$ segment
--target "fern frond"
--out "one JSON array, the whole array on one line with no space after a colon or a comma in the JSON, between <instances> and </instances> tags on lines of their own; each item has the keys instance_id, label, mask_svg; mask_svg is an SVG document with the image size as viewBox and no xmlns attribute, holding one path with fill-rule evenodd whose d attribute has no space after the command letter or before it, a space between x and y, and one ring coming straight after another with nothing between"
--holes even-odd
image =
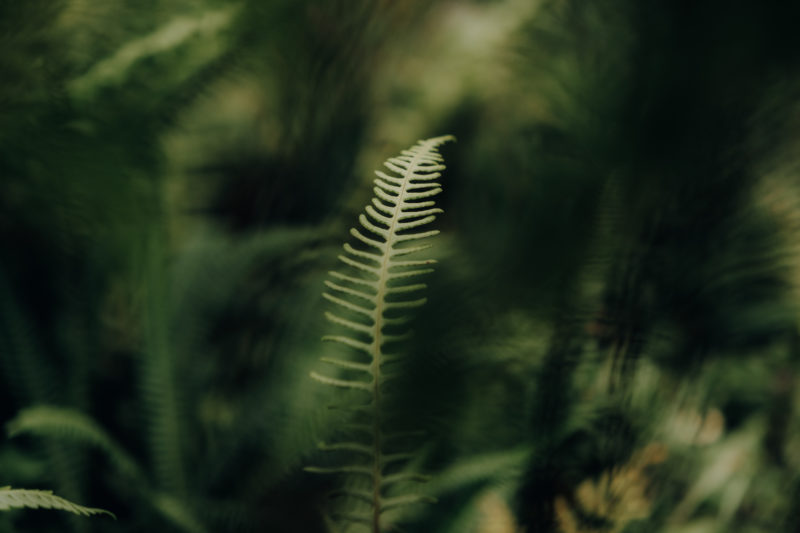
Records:
<instances>
[{"instance_id":1,"label":"fern frond","mask_svg":"<svg viewBox=\"0 0 800 533\"><path fill-rule=\"evenodd\" d=\"M90 417L74 409L51 406L36 406L21 410L16 417L7 423L6 428L10 437L27 434L73 441L86 445L98 448L106 453L113 465L117 467L119 471L130 478L143 479L144 477L138 465L122 447L110 437L104 429Z\"/></svg>"},{"instance_id":2,"label":"fern frond","mask_svg":"<svg viewBox=\"0 0 800 533\"><path fill-rule=\"evenodd\" d=\"M166 493L155 493L151 495L151 499L154 506L162 516L166 517L170 522L186 533L208 533L205 528L195 517L193 512L186 505L183 501L172 496Z\"/></svg>"},{"instance_id":3,"label":"fern frond","mask_svg":"<svg viewBox=\"0 0 800 533\"><path fill-rule=\"evenodd\" d=\"M6 428L11 437L26 434L71 441L99 449L107 455L111 463L124 475L140 484L154 507L163 516L187 533L205 533L205 530L182 501L164 493L157 492L148 487L146 476L133 458L92 418L74 409L45 405L22 409L16 417L7 423ZM6 509L2 500L4 496L0 491L0 510ZM107 511L85 508L93 514ZM77 511L60 507L48 507L75 512ZM46 491L26 491L32 493L42 493ZM63 499L53 496L59 500Z\"/></svg>"},{"instance_id":4,"label":"fern frond","mask_svg":"<svg viewBox=\"0 0 800 533\"><path fill-rule=\"evenodd\" d=\"M74 503L53 494L52 491L21 489L13 489L9 486L4 487L0 487L0 511L4 511L16 508L47 509L63 510L78 515L89 516L99 514L105 514L116 519L115 515L108 511L101 509L85 507Z\"/></svg>"},{"instance_id":5,"label":"fern frond","mask_svg":"<svg viewBox=\"0 0 800 533\"><path fill-rule=\"evenodd\" d=\"M346 242L338 259L352 270L345 273L331 272L324 298L337 306L337 312L328 312L325 316L333 324L346 330L345 334L324 336L323 340L339 343L369 357L369 362L346 361L338 358L322 358L325 362L346 372L369 375L368 381L326 376L312 371L312 379L335 387L355 389L370 393L370 424L347 424L360 435L369 436L370 440L319 446L325 451L351 452L365 459L365 463L333 467L308 467L308 472L364 475L370 479L371 489L367 491L343 491L338 493L371 506L367 513L338 513L339 520L369 526L371 533L381 533L381 515L389 509L431 500L419 494L398 494L388 497L384 492L386 488L411 481L420 482L429 478L417 473L385 473L385 467L411 458L409 453L384 454L383 445L397 435L384 430L384 426L389 416L382 412L382 384L398 375L384 373L382 365L398 360L400 355L384 353L384 347L406 338L410 332L393 330L385 334L384 328L401 326L409 321L409 316L401 313L422 306L427 300L418 293L427 287L422 283L408 283L407 279L433 272L431 268L417 268L434 264L435 260L428 258L399 259L428 249L431 245L417 242L438 235L438 230L422 230L442 212L432 199L443 190L437 181L444 167L437 147L454 138L443 136L422 141L385 162L386 170L377 170L373 189L375 196L358 219L359 226L350 229L358 247Z\"/></svg>"}]
</instances>

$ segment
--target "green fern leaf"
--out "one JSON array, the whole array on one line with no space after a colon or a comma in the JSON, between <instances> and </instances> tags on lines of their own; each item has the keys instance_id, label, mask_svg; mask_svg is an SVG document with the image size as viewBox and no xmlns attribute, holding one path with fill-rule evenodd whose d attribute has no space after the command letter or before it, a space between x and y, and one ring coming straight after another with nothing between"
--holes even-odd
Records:
<instances>
[{"instance_id":1,"label":"green fern leaf","mask_svg":"<svg viewBox=\"0 0 800 533\"><path fill-rule=\"evenodd\" d=\"M142 489L156 510L171 522L187 533L205 533L204 528L183 501L166 493L158 492L149 487L147 477L132 457L92 418L74 409L43 405L22 409L16 417L7 423L6 428L11 437L26 434L71 441L100 449L107 455L111 463L124 475L140 484ZM0 510L4 508L0 501Z\"/></svg>"},{"instance_id":2,"label":"green fern leaf","mask_svg":"<svg viewBox=\"0 0 800 533\"><path fill-rule=\"evenodd\" d=\"M396 464L408 460L411 453L384 453L385 443L397 436L385 428L387 416L382 409L385 382L396 375L385 372L384 365L399 359L401 355L386 353L385 346L406 338L410 332L397 330L410 320L403 312L419 307L427 301L418 294L427 287L413 278L433 271L425 267L436 263L431 259L418 259L411 255L428 249L431 245L418 242L439 234L438 230L421 230L443 212L432 199L443 190L437 180L445 165L437 147L454 138L443 136L422 141L383 163L389 172L377 171L372 202L359 217L360 226L349 230L357 242L344 244L339 260L350 270L346 273L331 271L324 298L336 306L334 311L324 314L329 321L343 330L341 334L324 336L323 340L347 346L356 352L358 359L353 361L327 357L321 360L345 373L347 377L311 373L312 378L327 385L361 391L369 395L369 422L347 425L360 437L369 437L363 441L350 441L320 445L321 450L351 452L364 462L330 467L308 467L309 472L339 474L369 478L370 490L346 489L336 494L370 507L335 514L340 521L368 526L372 533L378 533L387 526L382 519L384 512L405 506L433 500L417 493L396 494L401 490L407 490L407 482L422 482L429 478L414 472L396 472ZM385 471L390 463L393 471Z\"/></svg>"},{"instance_id":3,"label":"green fern leaf","mask_svg":"<svg viewBox=\"0 0 800 533\"><path fill-rule=\"evenodd\" d=\"M55 495L51 491L20 489L13 489L9 486L4 487L0 487L0 511L4 511L16 508L47 509L53 509L65 511L79 515L88 516L99 514L105 514L117 519L114 515L108 511L100 509L85 507L74 503Z\"/></svg>"},{"instance_id":4,"label":"green fern leaf","mask_svg":"<svg viewBox=\"0 0 800 533\"><path fill-rule=\"evenodd\" d=\"M98 448L107 454L112 463L123 474L131 478L142 480L144 476L137 464L123 448L111 438L105 430L90 417L74 409L51 406L36 406L21 410L16 417L7 423L6 427L10 437L14 437L21 434L27 434L73 441Z\"/></svg>"},{"instance_id":5,"label":"green fern leaf","mask_svg":"<svg viewBox=\"0 0 800 533\"><path fill-rule=\"evenodd\" d=\"M195 517L193 512L188 508L184 502L165 493L155 493L151 495L153 505L160 513L181 530L187 533L206 533L206 529Z\"/></svg>"}]
</instances>

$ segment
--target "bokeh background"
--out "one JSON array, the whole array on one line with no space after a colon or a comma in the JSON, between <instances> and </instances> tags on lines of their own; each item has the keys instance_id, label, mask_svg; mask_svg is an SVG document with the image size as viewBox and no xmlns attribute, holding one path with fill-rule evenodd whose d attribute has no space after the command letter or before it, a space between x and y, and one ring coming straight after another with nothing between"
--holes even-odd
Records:
<instances>
[{"instance_id":1,"label":"bokeh background","mask_svg":"<svg viewBox=\"0 0 800 533\"><path fill-rule=\"evenodd\" d=\"M442 148L447 165L434 253L439 261L407 352L407 371L392 393L406 421L425 430L415 464L433 476L423 489L439 503L414 507L398 518L398 531L411 533L800 532L800 255L800 2L709 0L0 0L0 418L6 430L0 443L0 485L45 489L118 516L85 518L54 511L19 510L0 513L2 532L338 532L327 519L337 479L305 472L302 467L322 460L315 443L336 434L345 416L327 408L336 393L308 378L324 348L323 281L371 191L372 170L420 138L453 133L459 141Z\"/></svg>"}]
</instances>

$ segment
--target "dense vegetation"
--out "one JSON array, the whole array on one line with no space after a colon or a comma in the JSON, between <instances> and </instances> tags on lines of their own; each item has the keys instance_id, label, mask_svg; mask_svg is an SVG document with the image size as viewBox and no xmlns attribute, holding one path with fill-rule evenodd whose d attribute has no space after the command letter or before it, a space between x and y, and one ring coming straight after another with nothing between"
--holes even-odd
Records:
<instances>
[{"instance_id":1,"label":"dense vegetation","mask_svg":"<svg viewBox=\"0 0 800 533\"><path fill-rule=\"evenodd\" d=\"M28 509L0 488L0 532L367 532L375 525L339 519L374 504L345 497L360 489L345 478L315 474L348 464L347 450L324 450L348 435L355 391L320 385L309 374L335 376L319 358L340 357L335 345L322 343L332 305L322 295L355 222L373 196L374 169L418 140L452 133L458 141L440 147L445 163L431 255L438 263L425 280L425 305L414 309L401 363L386 388L393 429L416 431L402 442L408 468L421 473L411 504L382 519L383 528L411 533L800 532L800 256L800 187L797 143L800 138L800 3L733 0L141 0L0 0L0 410L7 437L0 441L0 486L52 492L62 498L47 505L69 510L71 502L113 512L117 518ZM14 493L40 502L42 491Z\"/></svg>"}]
</instances>

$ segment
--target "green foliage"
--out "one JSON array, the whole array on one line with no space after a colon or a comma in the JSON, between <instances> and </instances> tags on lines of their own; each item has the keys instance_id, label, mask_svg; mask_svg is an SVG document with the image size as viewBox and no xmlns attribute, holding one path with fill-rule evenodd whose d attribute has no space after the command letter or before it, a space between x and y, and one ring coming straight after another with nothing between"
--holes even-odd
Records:
<instances>
[{"instance_id":1,"label":"green foliage","mask_svg":"<svg viewBox=\"0 0 800 533\"><path fill-rule=\"evenodd\" d=\"M48 406L38 406L23 410L6 426L11 437L30 434L63 442L71 441L86 446L97 447L108 456L112 465L127 482L133 484L159 513L182 530L191 533L196 533L206 531L182 501L174 496L149 488L146 477L142 470L124 449L109 436L96 422L81 412L71 409ZM52 506L81 514L99 511L81 508L63 500L67 504L72 505L76 509Z\"/></svg>"},{"instance_id":2,"label":"green foliage","mask_svg":"<svg viewBox=\"0 0 800 533\"><path fill-rule=\"evenodd\" d=\"M0 445L2 482L15 487L47 487L66 499L114 510L120 520L88 520L70 513L0 512L0 531L129 533L135 531L326 533L336 528L335 514L354 514L375 529L374 457L386 454L413 454L386 467L384 475L427 473L425 485L410 481L379 494L383 528L400 524L407 533L495 533L796 531L800 490L798 367L800 188L797 184L800 4L711 0L696 2L617 0L403 0L238 0L29 0L0 2L0 412L13 437ZM391 218L400 174L384 169L374 200L343 254L346 270L334 266L342 230L372 196L361 177L384 160L386 151L436 131L451 131L460 143L446 147L448 192L418 211L445 209L435 247L391 262L440 260L424 287L413 277L388 282L385 303L392 305L380 320L411 319L380 330L380 339L414 330L401 342L377 346L378 274ZM376 447L373 437L377 404L383 432L425 432ZM313 475L302 468L310 463L321 469L357 468L340 476ZM405 505L424 494L437 505ZM394 236L426 235L419 225ZM347 424L367 424L367 433L350 431ZM389 270L428 270L422 263ZM399 222L424 221L432 212ZM344 531L366 529L354 521Z\"/></svg>"},{"instance_id":3,"label":"green foliage","mask_svg":"<svg viewBox=\"0 0 800 533\"><path fill-rule=\"evenodd\" d=\"M106 454L117 469L125 476L134 479L143 477L134 461L94 420L77 410L52 406L37 406L24 409L18 413L16 417L7 423L7 430L10 437L27 434L67 441L73 441L88 446L96 447Z\"/></svg>"},{"instance_id":4,"label":"green foliage","mask_svg":"<svg viewBox=\"0 0 800 533\"><path fill-rule=\"evenodd\" d=\"M392 423L392 414L386 410L385 386L395 375L400 354L387 353L387 346L395 346L409 334L401 328L409 321L402 311L424 305L426 298L409 298L408 293L417 294L427 286L421 283L408 283L409 279L430 273L434 259L417 259L417 253L429 249L429 244L405 244L438 235L438 230L420 231L421 227L430 223L442 212L431 198L443 191L437 180L445 167L437 149L453 137L445 136L425 140L383 163L391 174L378 170L372 202L358 218L363 229L352 228L350 234L358 240L359 249L347 243L338 259L350 268L347 274L330 271L332 279L325 282L330 291L322 295L338 307L336 312L326 312L325 316L330 322L347 330L346 334L324 336L323 340L339 343L355 350L359 356L357 360L323 357L322 361L350 372L355 377L339 378L312 372L310 377L324 384L365 393L367 400L349 407L359 415L350 423L349 439L319 446L322 450L348 453L355 458L353 462L331 467L307 467L306 471L366 477L369 483L349 483L353 488L341 489L340 494L363 505L334 516L345 522L360 524L377 533L390 527L384 515L398 508L431 499L405 487L407 481L423 481L427 477L402 468L402 464L413 456L403 449L407 434L398 432Z\"/></svg>"},{"instance_id":5,"label":"green foliage","mask_svg":"<svg viewBox=\"0 0 800 533\"><path fill-rule=\"evenodd\" d=\"M89 516L99 514L104 514L114 517L113 513L100 509L90 508L78 505L63 498L56 496L50 491L18 489L13 489L10 487L0 487L0 510L6 510L19 508L44 509L53 509L66 511L78 515Z\"/></svg>"}]
</instances>

